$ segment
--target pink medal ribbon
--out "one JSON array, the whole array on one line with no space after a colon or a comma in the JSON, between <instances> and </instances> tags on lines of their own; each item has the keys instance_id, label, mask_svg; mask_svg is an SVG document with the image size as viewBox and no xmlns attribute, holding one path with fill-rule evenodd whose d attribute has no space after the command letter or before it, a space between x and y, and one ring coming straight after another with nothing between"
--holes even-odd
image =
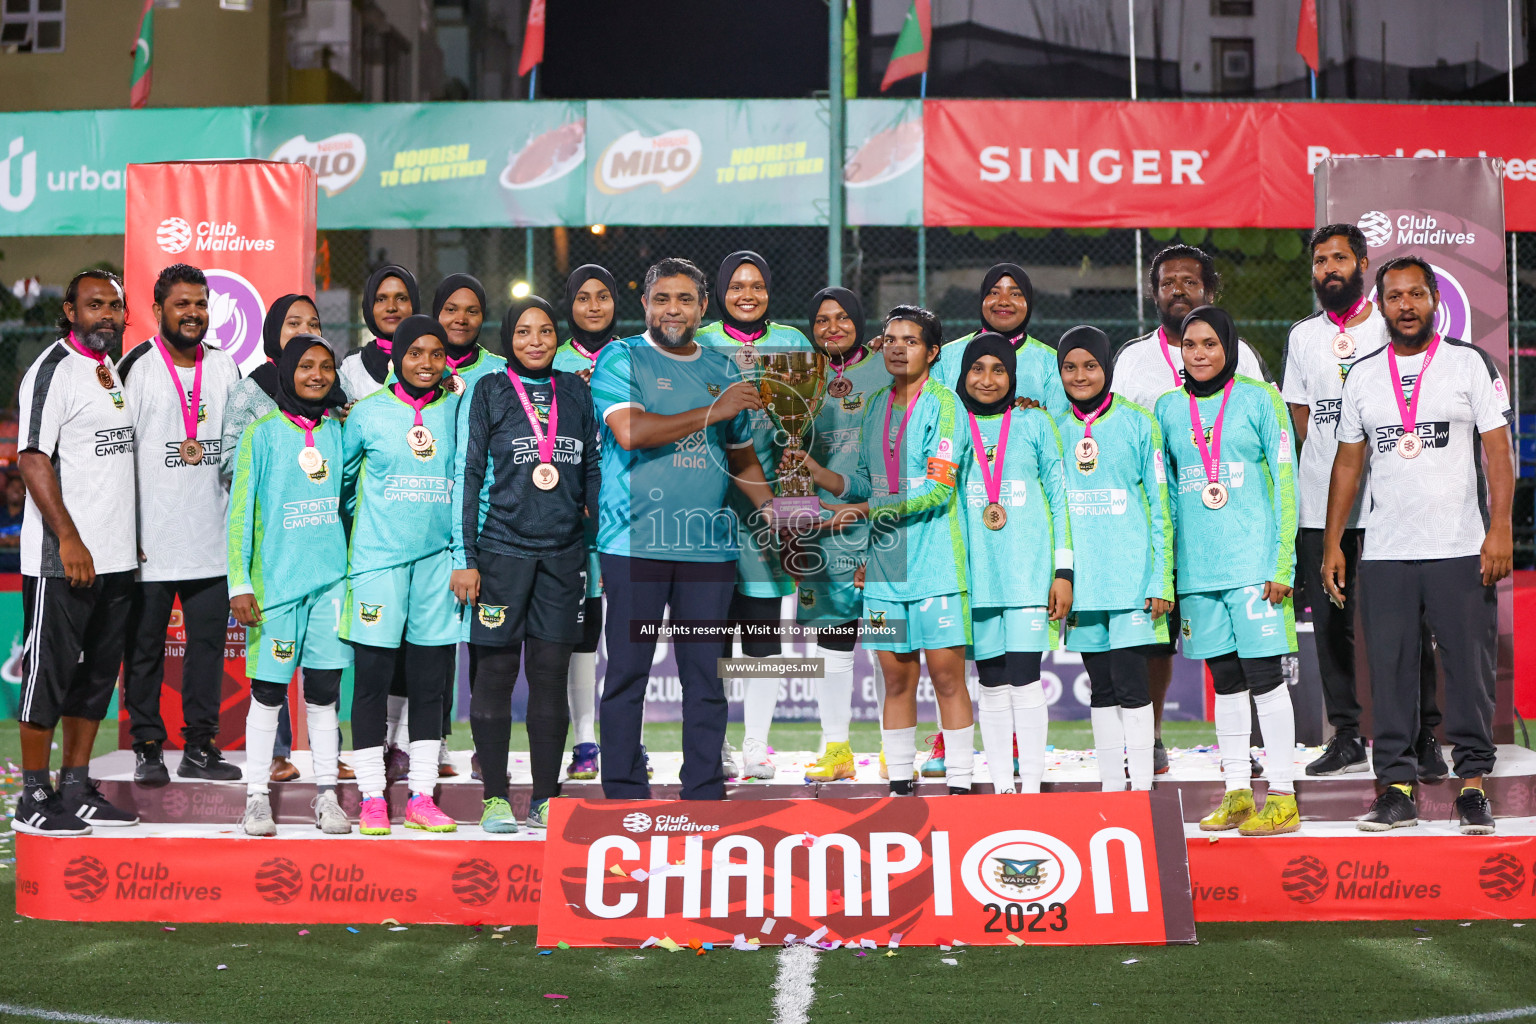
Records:
<instances>
[{"instance_id":1,"label":"pink medal ribbon","mask_svg":"<svg viewBox=\"0 0 1536 1024\"><path fill-rule=\"evenodd\" d=\"M1006 511L1000 503L1004 461L1012 417L1011 410L1005 410L993 459L990 466L985 451L985 444L975 413L967 412L974 452L982 475L985 493L988 503L983 512L983 524L993 530L1000 529L1007 521Z\"/></svg>"},{"instance_id":2,"label":"pink medal ribbon","mask_svg":"<svg viewBox=\"0 0 1536 1024\"><path fill-rule=\"evenodd\" d=\"M905 431L921 393L914 396L901 420L894 443L890 439L890 429L895 393L893 388L888 394L887 406L884 418L884 427L882 435L882 452L887 473L888 493L893 495L898 493L901 469L899 455Z\"/></svg>"},{"instance_id":3,"label":"pink medal ribbon","mask_svg":"<svg viewBox=\"0 0 1536 1024\"><path fill-rule=\"evenodd\" d=\"M96 353L81 344L72 330L68 336L68 340L73 350L97 363L96 376L101 386L109 391L117 385L106 365L106 352Z\"/></svg>"},{"instance_id":4,"label":"pink medal ribbon","mask_svg":"<svg viewBox=\"0 0 1536 1024\"><path fill-rule=\"evenodd\" d=\"M317 476L324 468L324 459L314 442L314 431L320 424L324 416L312 420L297 416L283 410L283 415L291 422L305 431L305 446L298 456L299 466L304 472L317 480L323 480L324 476Z\"/></svg>"},{"instance_id":5,"label":"pink medal ribbon","mask_svg":"<svg viewBox=\"0 0 1536 1024\"><path fill-rule=\"evenodd\" d=\"M757 360L757 353L755 342L766 336L767 332L766 328L755 334L749 335L726 324L722 321L721 325L724 333L741 344L740 349L734 354L733 359L737 366L744 372L749 371L755 364Z\"/></svg>"},{"instance_id":6,"label":"pink medal ribbon","mask_svg":"<svg viewBox=\"0 0 1536 1024\"><path fill-rule=\"evenodd\" d=\"M1179 368L1175 366L1171 356L1170 346L1166 332L1160 325L1157 332L1161 353L1172 373L1175 388L1181 388L1184 384L1184 377Z\"/></svg>"},{"instance_id":7,"label":"pink medal ribbon","mask_svg":"<svg viewBox=\"0 0 1536 1024\"><path fill-rule=\"evenodd\" d=\"M1366 305L1366 300L1363 296L1352 305L1348 311L1341 315L1325 310L1326 317L1337 326L1338 332L1332 342L1332 350L1335 356L1341 359L1347 359L1355 354L1355 346L1354 339L1347 333L1346 324Z\"/></svg>"},{"instance_id":8,"label":"pink medal ribbon","mask_svg":"<svg viewBox=\"0 0 1536 1024\"><path fill-rule=\"evenodd\" d=\"M1394 345L1389 344L1387 348L1387 359L1392 381L1392 390L1400 415L1403 433L1398 439L1396 449L1399 455L1407 459L1415 458L1423 450L1423 441L1416 435L1417 405L1422 394L1424 378L1437 351L1441 336L1435 333L1423 355L1423 362L1415 382L1411 400L1405 400L1402 392L1401 379Z\"/></svg>"},{"instance_id":9,"label":"pink medal ribbon","mask_svg":"<svg viewBox=\"0 0 1536 1024\"><path fill-rule=\"evenodd\" d=\"M194 378L190 399L183 390L176 366L163 339L157 336L153 341L170 374L175 392L182 409L185 432L185 438L179 447L182 460L192 466L201 462L204 454L203 448L196 438L202 379L204 350L200 342L196 348Z\"/></svg>"},{"instance_id":10,"label":"pink medal ribbon","mask_svg":"<svg viewBox=\"0 0 1536 1024\"><path fill-rule=\"evenodd\" d=\"M457 372L457 368L472 361L478 356L479 345L474 345L468 354L456 360L451 357L445 357L449 373L449 379L443 383L453 394L463 394L466 389L465 381Z\"/></svg>"},{"instance_id":11,"label":"pink medal ribbon","mask_svg":"<svg viewBox=\"0 0 1536 1024\"><path fill-rule=\"evenodd\" d=\"M537 443L538 463L533 472L533 482L540 490L550 490L558 480L558 471L552 462L553 449L558 423L558 411L553 379L550 379L550 401L547 431L541 427L537 411L522 381L513 369L509 367L506 372L517 394Z\"/></svg>"},{"instance_id":12,"label":"pink medal ribbon","mask_svg":"<svg viewBox=\"0 0 1536 1024\"><path fill-rule=\"evenodd\" d=\"M835 372L835 379L828 384L827 391L832 397L839 398L846 397L852 390L852 383L844 378L844 372L848 369L862 361L866 352L861 346L855 356L841 363L828 360Z\"/></svg>"},{"instance_id":13,"label":"pink medal ribbon","mask_svg":"<svg viewBox=\"0 0 1536 1024\"><path fill-rule=\"evenodd\" d=\"M1092 437L1092 426L1112 402L1112 393L1106 390L1103 401L1092 413L1085 415L1072 405L1073 416L1084 422L1085 430L1084 438L1074 446L1074 453L1080 472L1091 473L1096 466L1096 461L1099 450L1098 444Z\"/></svg>"},{"instance_id":14,"label":"pink medal ribbon","mask_svg":"<svg viewBox=\"0 0 1536 1024\"><path fill-rule=\"evenodd\" d=\"M598 358L598 353L589 351L583 346L576 339L572 338L569 343L576 352L590 361L594 366Z\"/></svg>"},{"instance_id":15,"label":"pink medal ribbon","mask_svg":"<svg viewBox=\"0 0 1536 1024\"><path fill-rule=\"evenodd\" d=\"M322 422L319 418L311 420L291 414L284 410L283 415L290 421L304 430L306 447L314 448L314 440L313 431Z\"/></svg>"},{"instance_id":16,"label":"pink medal ribbon","mask_svg":"<svg viewBox=\"0 0 1536 1024\"><path fill-rule=\"evenodd\" d=\"M1202 491L1202 500L1209 509L1216 510L1224 506L1228 499L1228 490L1219 480L1222 423L1226 406L1235 382L1229 379L1222 391L1222 401L1212 428L1212 439L1208 445L1196 398L1191 392L1189 396L1192 429L1208 483Z\"/></svg>"},{"instance_id":17,"label":"pink medal ribbon","mask_svg":"<svg viewBox=\"0 0 1536 1024\"><path fill-rule=\"evenodd\" d=\"M435 441L431 431L423 424L422 409L433 399L433 391L429 391L417 399L411 398L397 381L393 386L395 396L413 409L414 417L413 427L406 434L407 442L412 452L425 459L429 457Z\"/></svg>"}]
</instances>

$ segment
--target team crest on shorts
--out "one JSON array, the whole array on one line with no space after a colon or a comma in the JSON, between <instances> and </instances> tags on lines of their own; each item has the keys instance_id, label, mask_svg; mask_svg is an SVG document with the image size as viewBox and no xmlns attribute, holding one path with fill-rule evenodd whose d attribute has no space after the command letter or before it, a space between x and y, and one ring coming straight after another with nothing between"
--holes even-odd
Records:
<instances>
[{"instance_id":1,"label":"team crest on shorts","mask_svg":"<svg viewBox=\"0 0 1536 1024\"><path fill-rule=\"evenodd\" d=\"M876 627L884 627L886 620L886 610L872 610L869 614L869 621L871 626Z\"/></svg>"},{"instance_id":2,"label":"team crest on shorts","mask_svg":"<svg viewBox=\"0 0 1536 1024\"><path fill-rule=\"evenodd\" d=\"M802 608L814 608L816 601L816 597L814 589L809 588L801 588L799 592L799 603Z\"/></svg>"},{"instance_id":3,"label":"team crest on shorts","mask_svg":"<svg viewBox=\"0 0 1536 1024\"><path fill-rule=\"evenodd\" d=\"M373 604L359 603L359 619L365 625L374 625L380 622L382 614L383 604Z\"/></svg>"},{"instance_id":4,"label":"team crest on shorts","mask_svg":"<svg viewBox=\"0 0 1536 1024\"><path fill-rule=\"evenodd\" d=\"M1181 634L1183 638L1187 639L1191 638L1191 625L1189 619L1184 619L1181 625Z\"/></svg>"},{"instance_id":5,"label":"team crest on shorts","mask_svg":"<svg viewBox=\"0 0 1536 1024\"><path fill-rule=\"evenodd\" d=\"M1065 626L1070 629L1074 629L1078 627L1078 618L1075 612L1068 616L1065 622Z\"/></svg>"},{"instance_id":6,"label":"team crest on shorts","mask_svg":"<svg viewBox=\"0 0 1536 1024\"><path fill-rule=\"evenodd\" d=\"M124 400L121 391L109 392L109 396L116 410L123 410L125 406Z\"/></svg>"},{"instance_id":7,"label":"team crest on shorts","mask_svg":"<svg viewBox=\"0 0 1536 1024\"><path fill-rule=\"evenodd\" d=\"M505 622L506 606L492 606L483 604L478 606L477 618L482 626L493 629L501 627Z\"/></svg>"},{"instance_id":8,"label":"team crest on shorts","mask_svg":"<svg viewBox=\"0 0 1536 1024\"><path fill-rule=\"evenodd\" d=\"M296 641L284 641L273 639L271 645L273 659L280 663L287 663L294 658L296 651Z\"/></svg>"}]
</instances>

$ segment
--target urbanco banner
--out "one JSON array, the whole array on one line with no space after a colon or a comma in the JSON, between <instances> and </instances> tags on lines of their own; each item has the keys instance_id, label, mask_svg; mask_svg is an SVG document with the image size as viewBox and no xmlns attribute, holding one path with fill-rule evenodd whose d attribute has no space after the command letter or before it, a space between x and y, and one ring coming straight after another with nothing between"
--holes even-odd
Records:
<instances>
[{"instance_id":1,"label":"urbanco banner","mask_svg":"<svg viewBox=\"0 0 1536 1024\"><path fill-rule=\"evenodd\" d=\"M931 799L750 800L714 802L559 800L551 804L539 925L540 944L638 947L651 938L731 943L738 936L772 946L804 941L826 944L1049 944L1183 943L1195 940L1186 848L1177 792L1071 793Z\"/></svg>"}]
</instances>

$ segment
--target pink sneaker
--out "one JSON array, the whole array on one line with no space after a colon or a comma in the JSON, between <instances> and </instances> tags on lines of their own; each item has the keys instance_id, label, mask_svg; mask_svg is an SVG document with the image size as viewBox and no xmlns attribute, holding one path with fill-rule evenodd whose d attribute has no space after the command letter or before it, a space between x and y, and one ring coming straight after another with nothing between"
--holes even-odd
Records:
<instances>
[{"instance_id":1,"label":"pink sneaker","mask_svg":"<svg viewBox=\"0 0 1536 1024\"><path fill-rule=\"evenodd\" d=\"M364 835L390 835L391 827L387 803L383 797L362 799L360 811L360 833Z\"/></svg>"},{"instance_id":2,"label":"pink sneaker","mask_svg":"<svg viewBox=\"0 0 1536 1024\"><path fill-rule=\"evenodd\" d=\"M457 827L456 823L439 809L430 795L420 794L411 797L408 803L405 823L405 827L433 832L455 832Z\"/></svg>"}]
</instances>

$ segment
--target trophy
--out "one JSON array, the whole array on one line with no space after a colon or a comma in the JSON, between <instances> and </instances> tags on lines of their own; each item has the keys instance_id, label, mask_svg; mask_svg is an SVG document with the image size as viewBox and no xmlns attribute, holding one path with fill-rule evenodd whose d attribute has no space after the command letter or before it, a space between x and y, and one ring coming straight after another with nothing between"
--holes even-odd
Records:
<instances>
[{"instance_id":1,"label":"trophy","mask_svg":"<svg viewBox=\"0 0 1536 1024\"><path fill-rule=\"evenodd\" d=\"M824 401L826 389L825 356L819 352L797 350L776 352L759 351L757 361L759 391L766 411L783 436L778 439L786 453L802 449L804 436L810 429ZM820 517L821 507L816 487L808 471L798 465L782 475L775 485L773 512L777 526L813 525Z\"/></svg>"}]
</instances>

